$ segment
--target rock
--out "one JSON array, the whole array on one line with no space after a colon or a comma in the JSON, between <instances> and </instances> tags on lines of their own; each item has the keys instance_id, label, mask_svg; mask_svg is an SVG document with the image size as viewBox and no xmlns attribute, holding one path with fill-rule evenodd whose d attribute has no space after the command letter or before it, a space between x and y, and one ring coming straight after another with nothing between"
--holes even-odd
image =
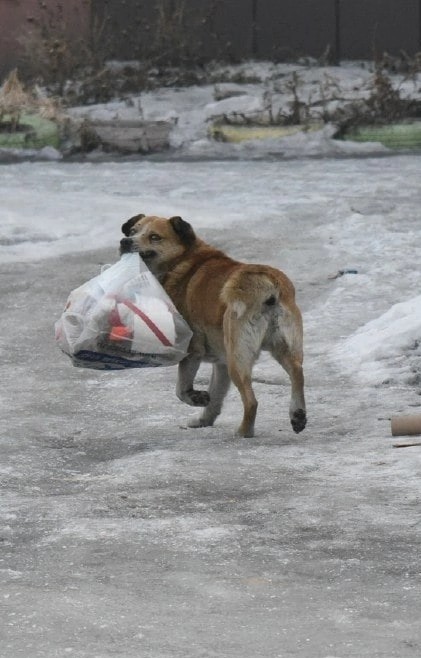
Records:
<instances>
[{"instance_id":1,"label":"rock","mask_svg":"<svg viewBox=\"0 0 421 658\"><path fill-rule=\"evenodd\" d=\"M58 150L51 146L46 146L39 150L38 158L41 159L51 161L57 161L62 159L63 155Z\"/></svg>"},{"instance_id":2,"label":"rock","mask_svg":"<svg viewBox=\"0 0 421 658\"><path fill-rule=\"evenodd\" d=\"M245 93L241 86L242 85L231 85L226 83L222 83L215 86L214 91L214 98L216 102L230 98L241 96L243 96Z\"/></svg>"}]
</instances>

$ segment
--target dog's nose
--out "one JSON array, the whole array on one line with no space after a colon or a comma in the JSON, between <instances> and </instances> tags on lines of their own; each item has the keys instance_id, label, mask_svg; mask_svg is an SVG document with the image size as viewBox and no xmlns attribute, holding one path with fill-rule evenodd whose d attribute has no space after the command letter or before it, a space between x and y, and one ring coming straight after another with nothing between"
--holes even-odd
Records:
<instances>
[{"instance_id":1,"label":"dog's nose","mask_svg":"<svg viewBox=\"0 0 421 658\"><path fill-rule=\"evenodd\" d=\"M133 247L133 242L132 238L126 237L120 240L120 253L124 253L132 251Z\"/></svg>"}]
</instances>

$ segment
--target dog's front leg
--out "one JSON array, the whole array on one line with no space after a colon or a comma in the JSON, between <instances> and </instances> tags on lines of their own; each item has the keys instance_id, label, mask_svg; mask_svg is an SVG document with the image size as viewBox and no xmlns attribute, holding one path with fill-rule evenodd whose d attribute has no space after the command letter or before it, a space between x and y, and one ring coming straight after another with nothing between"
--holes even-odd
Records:
<instances>
[{"instance_id":1,"label":"dog's front leg","mask_svg":"<svg viewBox=\"0 0 421 658\"><path fill-rule=\"evenodd\" d=\"M215 420L221 412L222 407L225 396L230 386L230 379L227 366L225 363L218 362L213 364L212 373L209 390L210 399L209 403L199 417L189 422L189 427L195 428L212 426Z\"/></svg>"},{"instance_id":2,"label":"dog's front leg","mask_svg":"<svg viewBox=\"0 0 421 658\"><path fill-rule=\"evenodd\" d=\"M196 353L190 353L179 363L178 370L178 377L176 389L177 398L189 405L193 406L206 407L209 403L210 397L207 391L198 390L194 390L193 385L195 377L201 362L201 356Z\"/></svg>"}]
</instances>

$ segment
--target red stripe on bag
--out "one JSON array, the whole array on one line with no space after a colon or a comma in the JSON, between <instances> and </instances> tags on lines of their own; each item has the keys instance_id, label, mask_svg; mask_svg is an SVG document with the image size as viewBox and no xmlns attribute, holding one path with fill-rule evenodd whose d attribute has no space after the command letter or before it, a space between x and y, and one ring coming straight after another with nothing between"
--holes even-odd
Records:
<instances>
[{"instance_id":1,"label":"red stripe on bag","mask_svg":"<svg viewBox=\"0 0 421 658\"><path fill-rule=\"evenodd\" d=\"M121 302L125 305L134 313L144 321L144 322L160 341L163 345L171 347L173 345L169 340L164 334L154 323L150 318L131 302L129 300L125 300Z\"/></svg>"}]
</instances>

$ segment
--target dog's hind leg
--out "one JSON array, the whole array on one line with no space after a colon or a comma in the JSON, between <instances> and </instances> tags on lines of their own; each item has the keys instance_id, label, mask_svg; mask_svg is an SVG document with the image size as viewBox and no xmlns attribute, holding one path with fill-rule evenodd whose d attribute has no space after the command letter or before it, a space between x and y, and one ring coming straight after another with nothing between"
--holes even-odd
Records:
<instances>
[{"instance_id":1,"label":"dog's hind leg","mask_svg":"<svg viewBox=\"0 0 421 658\"><path fill-rule=\"evenodd\" d=\"M254 436L254 427L258 404L251 384L251 373L252 363L248 364L242 364L244 367L239 367L235 360L231 360L229 370L231 378L238 389L240 393L244 410L242 422L237 431L237 435L246 438Z\"/></svg>"},{"instance_id":2,"label":"dog's hind leg","mask_svg":"<svg viewBox=\"0 0 421 658\"><path fill-rule=\"evenodd\" d=\"M305 429L306 423L306 410L304 392L304 378L302 365L303 361L303 330L301 314L293 299L289 299L288 305L284 304L274 305L270 308L271 316L267 334L264 341L264 346L280 364L288 374L291 384L291 396L289 410L290 421L294 432L298 433Z\"/></svg>"},{"instance_id":3,"label":"dog's hind leg","mask_svg":"<svg viewBox=\"0 0 421 658\"><path fill-rule=\"evenodd\" d=\"M289 414L292 427L295 433L301 432L306 427L306 410L304 394L304 378L302 364L302 359L296 356L294 357L288 349L284 346L275 346L270 349L272 355L283 367L289 376L291 383L291 397L289 410Z\"/></svg>"},{"instance_id":4,"label":"dog's hind leg","mask_svg":"<svg viewBox=\"0 0 421 658\"><path fill-rule=\"evenodd\" d=\"M209 404L210 398L207 391L197 390L193 388L194 379L195 377L201 362L201 356L193 352L193 353L187 355L178 365L178 376L176 390L177 397L182 401L189 405L194 406L205 407Z\"/></svg>"},{"instance_id":5,"label":"dog's hind leg","mask_svg":"<svg viewBox=\"0 0 421 658\"><path fill-rule=\"evenodd\" d=\"M224 334L229 374L233 382L240 392L244 410L242 422L236 434L243 437L253 437L256 414L258 404L252 386L252 368L259 354L262 342L267 326L267 320L263 317L245 317L241 301L226 310L224 318Z\"/></svg>"},{"instance_id":6,"label":"dog's hind leg","mask_svg":"<svg viewBox=\"0 0 421 658\"><path fill-rule=\"evenodd\" d=\"M225 363L218 363L213 364L212 373L209 390L210 402L199 417L189 422L188 426L194 428L212 426L215 420L220 413L222 408L223 402L230 385L230 378L228 373L228 369Z\"/></svg>"}]
</instances>

